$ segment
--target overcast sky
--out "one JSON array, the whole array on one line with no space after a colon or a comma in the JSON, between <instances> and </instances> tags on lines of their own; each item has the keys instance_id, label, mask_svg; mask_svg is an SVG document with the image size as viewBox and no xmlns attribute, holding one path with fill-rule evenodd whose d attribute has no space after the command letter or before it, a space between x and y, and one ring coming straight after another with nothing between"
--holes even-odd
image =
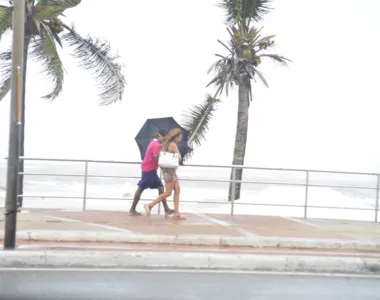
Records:
<instances>
[{"instance_id":1,"label":"overcast sky","mask_svg":"<svg viewBox=\"0 0 380 300\"><path fill-rule=\"evenodd\" d=\"M207 92L213 93L214 89L205 87L210 78L206 71L215 58L214 53L226 53L216 40L227 40L222 10L216 6L219 0L197 0L189 1L169 0L159 1L83 0L81 5L68 11L66 22L75 24L78 31L108 39L119 53L124 64L127 85L122 103L107 107L97 107L97 90L90 74L77 68L67 49L62 52L66 70L64 93L51 105L40 98L49 91L49 82L41 75L37 63L32 62L28 65L26 155L33 157L80 158L138 161L139 154L134 138L146 118L172 116L181 121L181 115L190 105L200 103ZM260 66L269 83L269 90L259 82L253 86L254 100L250 108L250 117L246 164L255 166L352 170L380 172L380 148L379 89L378 77L380 45L379 37L380 20L378 16L380 5L379 0L335 0L325 4L310 0L274 0L274 10L263 21L265 34L277 34L275 51L293 60L289 68L282 68L269 63ZM231 93L229 97L224 96L211 126L207 141L197 150L192 163L230 164L232 160L237 108L237 93ZM6 157L8 146L9 112L9 95L0 105L0 156ZM1 41L0 47L3 51L9 46L10 38Z\"/></svg>"}]
</instances>

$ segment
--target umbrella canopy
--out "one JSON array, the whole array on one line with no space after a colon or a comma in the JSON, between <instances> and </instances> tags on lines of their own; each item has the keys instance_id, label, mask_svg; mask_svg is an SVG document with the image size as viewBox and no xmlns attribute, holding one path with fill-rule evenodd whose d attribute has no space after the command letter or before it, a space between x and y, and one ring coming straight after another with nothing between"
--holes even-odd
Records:
<instances>
[{"instance_id":1,"label":"umbrella canopy","mask_svg":"<svg viewBox=\"0 0 380 300\"><path fill-rule=\"evenodd\" d=\"M137 144L139 148L141 156L141 160L143 160L147 149L148 145L156 133L157 134L160 130L170 131L175 128L181 129L182 133L182 139L180 143L178 143L178 147L182 157L185 157L186 153L187 153L193 149L188 145L189 131L185 129L177 123L173 117L167 117L165 118L161 118L147 119L146 121L135 138Z\"/></svg>"}]
</instances>

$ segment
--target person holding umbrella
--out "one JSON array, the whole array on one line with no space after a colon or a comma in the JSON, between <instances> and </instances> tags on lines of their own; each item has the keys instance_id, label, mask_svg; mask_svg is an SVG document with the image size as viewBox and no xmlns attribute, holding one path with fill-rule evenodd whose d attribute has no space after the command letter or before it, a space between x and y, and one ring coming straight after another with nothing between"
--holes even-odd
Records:
<instances>
[{"instance_id":1,"label":"person holding umbrella","mask_svg":"<svg viewBox=\"0 0 380 300\"><path fill-rule=\"evenodd\" d=\"M157 173L159 155L161 151L161 145L160 140L164 138L167 134L167 132L163 130L159 130L155 135L153 139L148 146L143 160L141 166L142 171L142 175L141 179L138 184L138 187L135 193L132 205L130 209L129 214L135 216L141 214L136 211L136 207L139 201L144 190L148 188L151 189L158 189L160 195L164 194L164 187ZM168 207L166 197L162 200L166 215L171 215L174 211Z\"/></svg>"},{"instance_id":2,"label":"person holding umbrella","mask_svg":"<svg viewBox=\"0 0 380 300\"><path fill-rule=\"evenodd\" d=\"M151 210L158 203L163 201L167 198L172 195L174 189L174 210L173 219L184 219L186 218L179 213L179 204L180 186L178 178L176 172L176 168L171 168L163 167L163 174L165 182L165 192L159 195L159 197L151 203L144 205L145 211L147 216L150 216ZM181 160L181 155L177 145L182 139L182 134L181 129L175 128L170 131L166 136L161 139L161 151L176 154L179 160Z\"/></svg>"}]
</instances>

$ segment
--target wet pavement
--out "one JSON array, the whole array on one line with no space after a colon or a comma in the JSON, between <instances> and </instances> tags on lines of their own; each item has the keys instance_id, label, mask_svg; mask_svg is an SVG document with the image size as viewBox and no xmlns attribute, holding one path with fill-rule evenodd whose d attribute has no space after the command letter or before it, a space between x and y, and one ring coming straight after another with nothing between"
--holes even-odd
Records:
<instances>
[{"instance_id":1,"label":"wet pavement","mask_svg":"<svg viewBox=\"0 0 380 300\"><path fill-rule=\"evenodd\" d=\"M124 232L130 234L163 235L173 235L177 236L186 235L229 237L280 237L308 239L322 239L352 241L356 240L374 242L380 242L380 223L337 220L306 219L265 216L239 215L234 216L219 214L186 214L186 220L177 220L161 215L154 214L149 218L145 216L130 216L125 212L101 211L71 211L49 210L28 210L27 212L18 214L18 231L67 231ZM0 231L4 226L4 218L1 214L0 221Z\"/></svg>"}]
</instances>

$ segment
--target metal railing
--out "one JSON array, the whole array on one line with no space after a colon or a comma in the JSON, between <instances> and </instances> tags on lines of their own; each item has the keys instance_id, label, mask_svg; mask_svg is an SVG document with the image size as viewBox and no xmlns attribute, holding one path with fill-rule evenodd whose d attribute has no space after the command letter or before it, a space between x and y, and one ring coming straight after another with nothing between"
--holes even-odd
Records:
<instances>
[{"instance_id":1,"label":"metal railing","mask_svg":"<svg viewBox=\"0 0 380 300\"><path fill-rule=\"evenodd\" d=\"M246 184L278 185L299 186L305 187L304 200L304 205L284 204L254 203L237 203L241 205L270 206L285 207L293 207L304 208L303 217L308 219L308 209L312 208L333 209L372 211L374 212L374 222L378 222L380 181L380 174L372 173L314 170L298 169L268 168L230 165L209 165L189 164L188 167L203 168L232 169L231 180L209 179L181 179L181 181L232 183L231 193L233 196L230 202L231 207L230 214L234 216L234 211L235 201L234 197L237 183ZM98 178L137 179L141 177L131 176L123 176L99 175L89 174L89 164L113 164L136 165L140 165L140 162L117 161L87 160L71 159L59 159L37 158L19 157L25 161L63 162L72 163L83 163L83 174L42 173L33 173L19 172L19 175L46 176L78 177L84 179L83 196L68 196L64 195L60 196L46 195L18 195L19 198L40 198L63 199L82 199L83 203L82 207L83 211L87 209L87 200L91 199L96 200L130 200L132 199L109 197L95 197L89 196L87 191L89 178ZM345 207L323 206L309 205L309 187L326 187L331 188L354 189L372 190L376 192L375 207L371 208ZM305 183L270 182L258 181L245 181L236 179L236 169L270 171L296 172L305 174ZM361 175L376 177L376 186L355 186L316 184L310 184L310 173L321 174ZM188 203L201 203L226 204L226 202L214 201L181 201ZM160 212L160 206L158 206L158 212ZM147 199L140 199L143 201Z\"/></svg>"}]
</instances>

